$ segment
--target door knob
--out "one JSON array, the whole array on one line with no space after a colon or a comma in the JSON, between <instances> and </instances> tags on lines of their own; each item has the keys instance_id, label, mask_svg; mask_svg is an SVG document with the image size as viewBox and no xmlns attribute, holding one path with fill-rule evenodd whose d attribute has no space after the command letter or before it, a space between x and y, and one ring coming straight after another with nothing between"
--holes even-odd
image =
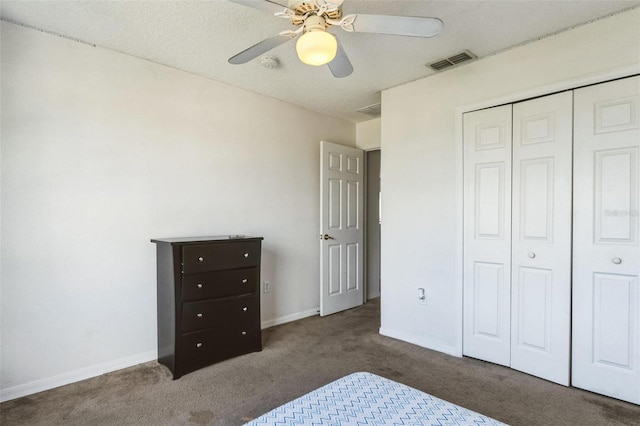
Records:
<instances>
[{"instance_id":1,"label":"door knob","mask_svg":"<svg viewBox=\"0 0 640 426\"><path fill-rule=\"evenodd\" d=\"M335 239L327 234L325 234L320 238L323 238L324 240Z\"/></svg>"}]
</instances>

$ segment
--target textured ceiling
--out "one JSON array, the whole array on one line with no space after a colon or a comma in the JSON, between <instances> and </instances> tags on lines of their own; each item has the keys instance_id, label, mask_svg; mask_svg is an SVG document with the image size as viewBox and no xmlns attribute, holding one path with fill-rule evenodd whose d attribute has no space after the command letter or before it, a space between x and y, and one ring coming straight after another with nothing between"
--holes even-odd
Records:
<instances>
[{"instance_id":1,"label":"textured ceiling","mask_svg":"<svg viewBox=\"0 0 640 426\"><path fill-rule=\"evenodd\" d=\"M347 33L338 28L331 29L339 38L354 67L353 75L339 79L334 78L326 66L314 67L302 64L295 55L295 42L288 42L272 50L269 54L278 58L280 65L273 69L262 67L258 59L243 65L232 65L227 62L228 58L250 46L283 30L294 28L285 20L276 18L264 12L222 0L200 1L181 0L171 1L35 1L31 0L3 1L0 5L3 19L156 62L299 105L323 113L341 117L357 122L372 118L355 110L380 102L380 91L434 73L425 65L468 49L480 58L499 51L627 9L640 6L640 0L628 1L609 0L551 1L398 1L344 0L343 14L359 13L439 17L445 24L441 35L428 39L360 33ZM284 5L287 0L277 0Z\"/></svg>"}]
</instances>

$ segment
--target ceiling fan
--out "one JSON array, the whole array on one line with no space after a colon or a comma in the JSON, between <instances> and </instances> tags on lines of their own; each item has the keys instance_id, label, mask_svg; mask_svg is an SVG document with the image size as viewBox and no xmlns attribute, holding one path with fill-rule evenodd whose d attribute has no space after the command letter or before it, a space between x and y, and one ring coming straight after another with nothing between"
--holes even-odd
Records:
<instances>
[{"instance_id":1,"label":"ceiling fan","mask_svg":"<svg viewBox=\"0 0 640 426\"><path fill-rule=\"evenodd\" d=\"M296 44L296 49L299 59L306 64L317 66L327 64L334 77L340 78L350 75L353 71L353 67L338 39L325 30L332 26L340 27L346 31L420 37L432 37L440 33L444 25L439 18L361 14L350 14L343 17L341 7L344 0L288 0L288 7L283 9L283 6L270 0L230 0L228 1L271 13L277 17L290 20L292 25L299 27L295 30L287 30L264 40L235 55L228 60L230 64L245 64L274 48L301 35Z\"/></svg>"}]
</instances>

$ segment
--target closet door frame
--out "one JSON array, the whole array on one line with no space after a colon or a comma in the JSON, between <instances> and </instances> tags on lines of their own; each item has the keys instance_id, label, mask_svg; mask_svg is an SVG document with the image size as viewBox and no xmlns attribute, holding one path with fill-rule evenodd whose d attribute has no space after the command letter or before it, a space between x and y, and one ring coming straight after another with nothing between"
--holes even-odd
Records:
<instances>
[{"instance_id":1,"label":"closet door frame","mask_svg":"<svg viewBox=\"0 0 640 426\"><path fill-rule=\"evenodd\" d=\"M572 90L582 87L640 74L640 64L616 69L601 74L558 82L482 101L460 106L455 109L455 145L456 151L455 155L456 179L455 185L456 197L456 221L458 225L456 230L455 271L456 320L455 328L457 337L454 345L454 351L448 353L459 357L463 357L463 316L464 264L463 260L464 252L464 168L463 159L464 155L463 120L464 114L473 111L502 105L515 103L568 90Z\"/></svg>"}]
</instances>

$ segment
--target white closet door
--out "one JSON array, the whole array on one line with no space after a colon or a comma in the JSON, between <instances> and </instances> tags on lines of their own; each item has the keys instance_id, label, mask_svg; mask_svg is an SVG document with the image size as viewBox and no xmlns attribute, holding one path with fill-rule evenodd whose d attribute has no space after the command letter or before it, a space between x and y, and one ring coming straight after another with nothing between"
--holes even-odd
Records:
<instances>
[{"instance_id":1,"label":"white closet door","mask_svg":"<svg viewBox=\"0 0 640 426\"><path fill-rule=\"evenodd\" d=\"M565 92L515 104L513 108L512 259L511 292L511 367L518 370L567 386L569 385L571 288L571 259L572 101L572 92Z\"/></svg>"},{"instance_id":2,"label":"white closet door","mask_svg":"<svg viewBox=\"0 0 640 426\"><path fill-rule=\"evenodd\" d=\"M511 105L471 112L464 115L464 291L463 354L469 356L508 366L510 362L510 313L511 203L511 124L512 120Z\"/></svg>"},{"instance_id":3,"label":"white closet door","mask_svg":"<svg viewBox=\"0 0 640 426\"><path fill-rule=\"evenodd\" d=\"M574 186L574 233L572 382L574 386L635 403L640 403L640 272L639 229L640 101L640 76L575 90Z\"/></svg>"}]
</instances>

